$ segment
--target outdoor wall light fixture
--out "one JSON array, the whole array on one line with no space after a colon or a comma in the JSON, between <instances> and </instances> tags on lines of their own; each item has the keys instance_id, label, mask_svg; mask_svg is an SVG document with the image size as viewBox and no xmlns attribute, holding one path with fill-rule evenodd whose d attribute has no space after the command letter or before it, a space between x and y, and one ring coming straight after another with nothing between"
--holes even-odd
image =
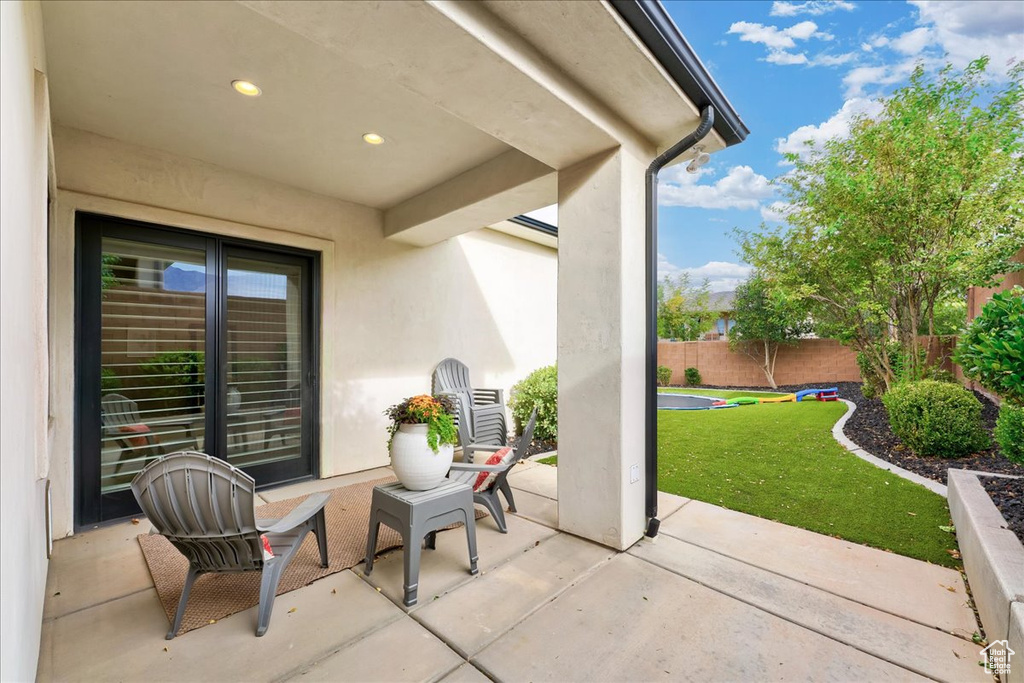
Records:
<instances>
[{"instance_id":1,"label":"outdoor wall light fixture","mask_svg":"<svg viewBox=\"0 0 1024 683\"><path fill-rule=\"evenodd\" d=\"M246 96L253 97L259 96L262 92L260 88L250 81L244 80L233 80L231 84L234 89L239 93Z\"/></svg>"},{"instance_id":2,"label":"outdoor wall light fixture","mask_svg":"<svg viewBox=\"0 0 1024 683\"><path fill-rule=\"evenodd\" d=\"M372 132L369 132L362 135L362 139L367 143L373 145L382 145L385 141L384 137L376 133Z\"/></svg>"},{"instance_id":3,"label":"outdoor wall light fixture","mask_svg":"<svg viewBox=\"0 0 1024 683\"><path fill-rule=\"evenodd\" d=\"M695 149L698 153L693 160L687 165L686 170L689 173L693 174L697 172L699 168L700 168L710 161L710 155L703 151L703 146L696 146Z\"/></svg>"}]
</instances>

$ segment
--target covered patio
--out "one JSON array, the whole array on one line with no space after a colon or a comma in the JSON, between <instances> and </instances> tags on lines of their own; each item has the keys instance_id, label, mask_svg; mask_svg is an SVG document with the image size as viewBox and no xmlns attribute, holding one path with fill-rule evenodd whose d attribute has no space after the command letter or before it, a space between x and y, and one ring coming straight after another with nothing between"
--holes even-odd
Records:
<instances>
[{"instance_id":1,"label":"covered patio","mask_svg":"<svg viewBox=\"0 0 1024 683\"><path fill-rule=\"evenodd\" d=\"M411 609L402 607L402 552L396 549L381 556L368 579L359 565L279 597L271 627L263 638L254 638L255 607L164 642L167 620L134 537L148 526L125 523L59 541L50 570L38 680L273 680L444 681L747 680L949 681L988 680L970 637L977 628L960 575L954 571L683 498L661 493L663 523L657 540L643 540L624 554L557 530L557 469L525 461L510 478L520 513L508 515L509 535L499 534L490 518L478 522L481 574L473 578L465 572L465 540L458 530L439 533L436 551L425 551L420 582L422 600ZM389 474L385 468L271 491L263 496L270 501ZM96 580L107 563L119 566L120 580Z\"/></svg>"},{"instance_id":2,"label":"covered patio","mask_svg":"<svg viewBox=\"0 0 1024 683\"><path fill-rule=\"evenodd\" d=\"M653 276L652 163L669 150L681 161L742 142L748 130L658 2L448 2L18 2L0 3L3 14L3 369L6 392L2 416L2 672L4 680L386 680L971 679L983 677L970 636L978 628L956 572L656 492L652 451L655 341L644 333ZM288 469L273 461L255 475L263 499L273 501L387 475L386 406L429 389L431 369L446 356L466 361L480 386L507 388L536 368L558 362L558 469L525 462L509 477L520 507L503 536L489 518L479 523L480 576L464 573L462 536L444 532L422 563L420 604L401 608L402 551L385 555L368 581L358 565L280 597L268 635L253 638L251 609L164 642L167 622L135 538L148 525L131 523L126 475L104 458L132 448L133 432L116 447L104 435L113 402L130 406L105 375L106 318L108 284L131 275L149 292L171 292L194 319L136 329L175 329L173 350L143 335L123 339L118 363L151 368L164 352L187 352L192 369L186 432L203 432L202 450L229 461L240 451L278 449L303 467ZM229 281L262 257L271 293L247 309L294 326L272 342L272 360L232 356L231 303L242 297ZM257 359L286 377L262 407L237 379ZM557 239L506 219L558 204ZM108 243L129 244L131 263L107 264ZM197 284L188 290L168 286L170 269Z\"/></svg>"}]
</instances>

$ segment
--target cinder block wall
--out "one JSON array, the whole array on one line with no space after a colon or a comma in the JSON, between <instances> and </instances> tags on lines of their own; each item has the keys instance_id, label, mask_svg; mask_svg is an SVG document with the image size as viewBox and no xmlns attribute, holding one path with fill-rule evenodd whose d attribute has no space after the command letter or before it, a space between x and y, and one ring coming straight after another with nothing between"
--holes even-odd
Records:
<instances>
[{"instance_id":1,"label":"cinder block wall","mask_svg":"<svg viewBox=\"0 0 1024 683\"><path fill-rule=\"evenodd\" d=\"M731 351L727 341L683 342L671 342L663 341L658 343L658 364L672 368L672 384L685 384L684 372L687 367L696 367L701 374L704 384L722 386L770 386L758 363L744 353ZM797 345L780 347L776 361L775 378L778 385L816 383L824 384L847 381L861 381L855 351L830 339L804 339ZM948 341L938 338L922 338L922 344L928 346L930 359L943 358L946 369L951 369L948 357L951 346Z\"/></svg>"}]
</instances>

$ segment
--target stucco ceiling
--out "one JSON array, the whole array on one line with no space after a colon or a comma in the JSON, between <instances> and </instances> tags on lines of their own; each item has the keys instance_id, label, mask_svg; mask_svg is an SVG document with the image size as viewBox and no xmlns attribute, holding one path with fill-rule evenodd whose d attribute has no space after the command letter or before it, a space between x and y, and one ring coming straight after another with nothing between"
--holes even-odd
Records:
<instances>
[{"instance_id":1,"label":"stucco ceiling","mask_svg":"<svg viewBox=\"0 0 1024 683\"><path fill-rule=\"evenodd\" d=\"M378 208L387 208L511 149L507 145L428 102L422 97L361 67L235 2L59 2L43 2L45 44L53 118L58 124L194 158L328 195ZM234 92L230 81L241 78L253 81L263 89L262 97L248 98ZM386 136L386 145L370 146L360 136L370 130Z\"/></svg>"}]
</instances>

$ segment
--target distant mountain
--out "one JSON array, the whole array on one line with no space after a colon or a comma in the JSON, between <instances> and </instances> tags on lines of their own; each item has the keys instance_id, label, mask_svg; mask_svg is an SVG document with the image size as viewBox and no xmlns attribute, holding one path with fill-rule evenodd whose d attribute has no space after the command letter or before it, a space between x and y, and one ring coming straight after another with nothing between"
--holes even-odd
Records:
<instances>
[{"instance_id":1,"label":"distant mountain","mask_svg":"<svg viewBox=\"0 0 1024 683\"><path fill-rule=\"evenodd\" d=\"M284 300L287 295L287 278L284 274L256 272L232 269L229 273L228 284L228 296L235 297ZM163 287L168 291L200 293L205 291L206 277L205 272L181 268L172 264L164 270Z\"/></svg>"},{"instance_id":2,"label":"distant mountain","mask_svg":"<svg viewBox=\"0 0 1024 683\"><path fill-rule=\"evenodd\" d=\"M199 293L205 291L206 277L205 272L193 270L187 270L173 265L168 267L164 271L164 279L163 283L164 289L170 291Z\"/></svg>"}]
</instances>

